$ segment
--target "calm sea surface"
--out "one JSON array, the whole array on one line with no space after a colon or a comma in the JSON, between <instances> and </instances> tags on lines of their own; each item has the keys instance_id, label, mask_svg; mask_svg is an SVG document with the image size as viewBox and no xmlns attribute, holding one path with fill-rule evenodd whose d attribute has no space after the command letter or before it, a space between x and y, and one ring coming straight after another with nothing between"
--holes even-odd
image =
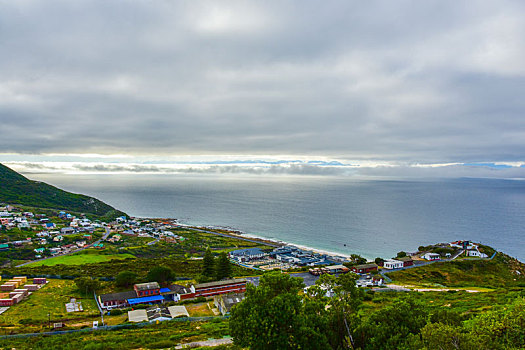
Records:
<instances>
[{"instance_id":1,"label":"calm sea surface","mask_svg":"<svg viewBox=\"0 0 525 350\"><path fill-rule=\"evenodd\" d=\"M390 257L400 250L415 251L419 245L462 239L468 239L488 244L525 262L525 181L468 179L420 181L391 181L346 179L326 177L314 178L280 177L237 177L162 175L71 175L27 174L28 178L47 182L66 190L94 196L134 216L176 218L186 224L228 226L252 234L328 251L346 254L357 253L369 258Z\"/></svg>"}]
</instances>

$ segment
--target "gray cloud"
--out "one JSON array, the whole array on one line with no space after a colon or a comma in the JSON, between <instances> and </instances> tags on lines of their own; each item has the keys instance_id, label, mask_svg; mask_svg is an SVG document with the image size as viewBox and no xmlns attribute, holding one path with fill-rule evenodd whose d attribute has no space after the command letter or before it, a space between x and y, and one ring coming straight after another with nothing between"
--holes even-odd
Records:
<instances>
[{"instance_id":1,"label":"gray cloud","mask_svg":"<svg viewBox=\"0 0 525 350\"><path fill-rule=\"evenodd\" d=\"M222 2L166 1L150 2L64 1L0 1L0 151L18 153L55 153L206 154L271 154L324 155L340 159L375 159L418 162L518 161L525 155L525 100L522 95L525 88L525 5L519 1L372 1L364 3L341 1L320 5L317 1L285 2ZM286 171L312 171L303 165ZM233 167L220 167L220 172L238 171Z\"/></svg>"}]
</instances>

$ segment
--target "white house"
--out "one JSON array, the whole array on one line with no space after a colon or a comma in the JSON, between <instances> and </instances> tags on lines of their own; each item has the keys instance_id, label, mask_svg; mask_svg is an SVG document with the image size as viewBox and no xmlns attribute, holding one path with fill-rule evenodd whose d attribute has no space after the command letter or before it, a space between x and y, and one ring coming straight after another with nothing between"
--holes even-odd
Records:
<instances>
[{"instance_id":1,"label":"white house","mask_svg":"<svg viewBox=\"0 0 525 350\"><path fill-rule=\"evenodd\" d=\"M422 257L424 259L430 261L440 260L440 255L436 253L432 253L428 252L430 253L426 253L420 257Z\"/></svg>"},{"instance_id":2,"label":"white house","mask_svg":"<svg viewBox=\"0 0 525 350\"><path fill-rule=\"evenodd\" d=\"M402 261L391 259L389 259L384 262L383 267L386 269L395 269L402 268L404 265Z\"/></svg>"},{"instance_id":3,"label":"white house","mask_svg":"<svg viewBox=\"0 0 525 350\"><path fill-rule=\"evenodd\" d=\"M475 257L486 258L489 256L484 253L479 252L478 250L473 249L471 250L467 250L466 252L466 256L471 257Z\"/></svg>"}]
</instances>

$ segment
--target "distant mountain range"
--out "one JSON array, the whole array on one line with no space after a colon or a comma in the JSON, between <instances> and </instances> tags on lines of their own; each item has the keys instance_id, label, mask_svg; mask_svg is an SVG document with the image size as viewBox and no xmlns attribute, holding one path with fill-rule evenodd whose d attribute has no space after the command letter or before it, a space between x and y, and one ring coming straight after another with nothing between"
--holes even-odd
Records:
<instances>
[{"instance_id":1,"label":"distant mountain range","mask_svg":"<svg viewBox=\"0 0 525 350\"><path fill-rule=\"evenodd\" d=\"M84 195L71 193L42 182L32 181L0 163L0 203L16 204L33 207L59 209L72 212L90 214L98 217L101 219L109 220L126 214L95 198Z\"/></svg>"}]
</instances>

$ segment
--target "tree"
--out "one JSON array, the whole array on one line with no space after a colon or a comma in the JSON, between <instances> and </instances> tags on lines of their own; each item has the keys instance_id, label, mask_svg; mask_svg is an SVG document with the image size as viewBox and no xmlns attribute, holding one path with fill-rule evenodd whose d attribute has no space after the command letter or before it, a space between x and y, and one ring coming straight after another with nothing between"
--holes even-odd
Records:
<instances>
[{"instance_id":1,"label":"tree","mask_svg":"<svg viewBox=\"0 0 525 350\"><path fill-rule=\"evenodd\" d=\"M258 287L248 284L245 299L232 309L229 325L231 334L234 339L234 343L242 347L248 347L253 350L280 349L314 349L329 348L323 329L316 328L316 312L305 312L306 307L298 293L304 286L302 280L277 272L271 272L262 276ZM319 307L309 302L310 311L324 312L324 307Z\"/></svg>"},{"instance_id":2,"label":"tree","mask_svg":"<svg viewBox=\"0 0 525 350\"><path fill-rule=\"evenodd\" d=\"M385 260L380 257L376 257L378 258L375 258L374 262L378 265L381 266L383 266L383 264Z\"/></svg>"},{"instance_id":3,"label":"tree","mask_svg":"<svg viewBox=\"0 0 525 350\"><path fill-rule=\"evenodd\" d=\"M132 285L136 282L137 275L133 272L129 271L122 271L117 274L117 275L115 279L115 284L119 287L128 287Z\"/></svg>"},{"instance_id":4,"label":"tree","mask_svg":"<svg viewBox=\"0 0 525 350\"><path fill-rule=\"evenodd\" d=\"M161 284L174 279L175 276L173 271L171 268L164 266L155 266L147 273L147 277L148 281L152 282L155 281Z\"/></svg>"},{"instance_id":5,"label":"tree","mask_svg":"<svg viewBox=\"0 0 525 350\"><path fill-rule=\"evenodd\" d=\"M327 274L323 275L317 280L315 285L309 288L306 294L304 305L308 305L308 301L317 299L322 307L324 312L318 312L312 316L320 319L324 319L323 331L326 335L331 348L336 349L354 347L354 330L361 324L357 313L361 306L364 295L364 291L356 286L357 275L353 273L346 273L337 277Z\"/></svg>"},{"instance_id":6,"label":"tree","mask_svg":"<svg viewBox=\"0 0 525 350\"><path fill-rule=\"evenodd\" d=\"M479 340L483 345L477 348L494 349L525 349L525 298L519 298L511 304L491 310L471 320L467 321L466 327L474 338Z\"/></svg>"},{"instance_id":7,"label":"tree","mask_svg":"<svg viewBox=\"0 0 525 350\"><path fill-rule=\"evenodd\" d=\"M216 280L220 280L224 278L229 277L232 275L232 271L231 264L227 255L224 251L219 256L216 266Z\"/></svg>"},{"instance_id":8,"label":"tree","mask_svg":"<svg viewBox=\"0 0 525 350\"><path fill-rule=\"evenodd\" d=\"M215 259L212 252L211 251L209 247L204 254L203 263L203 275L209 277L213 277L215 273Z\"/></svg>"},{"instance_id":9,"label":"tree","mask_svg":"<svg viewBox=\"0 0 525 350\"><path fill-rule=\"evenodd\" d=\"M88 277L79 277L74 280L77 287L80 291L81 293L86 294L92 293L101 288L101 285L99 280Z\"/></svg>"},{"instance_id":10,"label":"tree","mask_svg":"<svg viewBox=\"0 0 525 350\"><path fill-rule=\"evenodd\" d=\"M423 305L415 301L408 296L396 300L391 304L375 312L361 325L356 333L359 334L357 345L364 350L371 349L400 349L410 335L417 335L427 322L428 314Z\"/></svg>"},{"instance_id":11,"label":"tree","mask_svg":"<svg viewBox=\"0 0 525 350\"><path fill-rule=\"evenodd\" d=\"M429 321L432 323L441 323L445 325L457 326L461 326L464 320L464 318L458 311L446 309L435 309L430 315Z\"/></svg>"},{"instance_id":12,"label":"tree","mask_svg":"<svg viewBox=\"0 0 525 350\"><path fill-rule=\"evenodd\" d=\"M403 251L399 251L401 252L398 252L396 257L398 258L402 258L407 256L407 253Z\"/></svg>"},{"instance_id":13,"label":"tree","mask_svg":"<svg viewBox=\"0 0 525 350\"><path fill-rule=\"evenodd\" d=\"M350 257L352 261L353 264L358 265L367 263L367 259L357 254L351 254Z\"/></svg>"},{"instance_id":14,"label":"tree","mask_svg":"<svg viewBox=\"0 0 525 350\"><path fill-rule=\"evenodd\" d=\"M426 350L437 349L446 350L469 349L480 349L479 344L476 345L477 341L469 334L463 331L462 327L447 325L440 323L430 323L421 329L421 335L409 335L406 342L406 346L410 349Z\"/></svg>"}]
</instances>

